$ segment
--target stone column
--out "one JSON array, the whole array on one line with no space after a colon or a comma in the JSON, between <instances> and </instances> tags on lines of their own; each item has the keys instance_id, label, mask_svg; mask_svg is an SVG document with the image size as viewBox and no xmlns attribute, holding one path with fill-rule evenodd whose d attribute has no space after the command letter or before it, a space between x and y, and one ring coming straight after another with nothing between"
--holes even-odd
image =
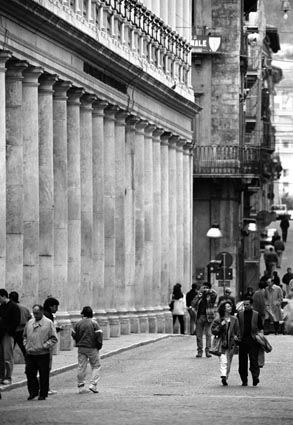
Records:
<instances>
[{"instance_id":1,"label":"stone column","mask_svg":"<svg viewBox=\"0 0 293 425\"><path fill-rule=\"evenodd\" d=\"M139 119L133 115L127 118L125 155L125 176L126 180L125 195L125 237L126 273L126 284L125 301L128 311L132 313L130 317L131 332L136 334L140 332L138 315L137 317L135 306L135 236L135 201L134 197L135 191L134 173L135 153L135 135L136 133L135 126Z\"/></svg>"},{"instance_id":2,"label":"stone column","mask_svg":"<svg viewBox=\"0 0 293 425\"><path fill-rule=\"evenodd\" d=\"M22 105L23 135L23 197L24 201L23 226L23 284L27 294L31 294L32 299L40 297L39 290L39 138L38 107L38 78L43 72L42 68L29 66L23 73L24 78L23 82Z\"/></svg>"},{"instance_id":3,"label":"stone column","mask_svg":"<svg viewBox=\"0 0 293 425\"><path fill-rule=\"evenodd\" d=\"M81 144L80 156L81 162L81 240L81 275L80 298L82 305L88 305L91 299L94 310L96 305L96 300L92 300L93 291L93 261L92 257L93 253L93 178L92 155L92 139L93 135L92 128L92 103L97 99L95 95L86 94L81 97L81 107L80 124L81 136L80 140Z\"/></svg>"},{"instance_id":4,"label":"stone column","mask_svg":"<svg viewBox=\"0 0 293 425\"><path fill-rule=\"evenodd\" d=\"M11 57L11 52L2 50L0 53L0 91L1 95L0 110L0 180L0 279L3 286L5 286L6 276L5 278L6 262L6 93L5 80L6 64L7 60Z\"/></svg>"},{"instance_id":5,"label":"stone column","mask_svg":"<svg viewBox=\"0 0 293 425\"><path fill-rule=\"evenodd\" d=\"M165 332L172 332L172 317L168 306L170 298L169 281L169 172L168 141L172 134L166 131L161 137L161 305L163 306L165 319Z\"/></svg>"},{"instance_id":6,"label":"stone column","mask_svg":"<svg viewBox=\"0 0 293 425\"><path fill-rule=\"evenodd\" d=\"M26 294L23 285L23 142L22 119L22 82L23 78L22 73L24 69L28 66L27 62L23 62L12 60L7 62L6 83L6 192L7 190L6 199L6 287L13 288L17 291L25 295L23 302L31 305L31 294Z\"/></svg>"},{"instance_id":7,"label":"stone column","mask_svg":"<svg viewBox=\"0 0 293 425\"><path fill-rule=\"evenodd\" d=\"M183 1L186 1L184 0L176 0L176 29L178 33L182 36L183 36L183 28L184 24L183 19Z\"/></svg>"},{"instance_id":8,"label":"stone column","mask_svg":"<svg viewBox=\"0 0 293 425\"><path fill-rule=\"evenodd\" d=\"M177 200L176 177L177 179L176 170L176 145L179 139L179 136L172 136L169 140L168 161L169 159L169 173L168 171L169 179L169 294L171 294L173 287L176 283L177 255L177 234L176 230L177 218Z\"/></svg>"},{"instance_id":9,"label":"stone column","mask_svg":"<svg viewBox=\"0 0 293 425\"><path fill-rule=\"evenodd\" d=\"M171 25L169 24L168 15L168 10L170 6L169 5L169 0L160 0L160 17L164 22L167 25Z\"/></svg>"},{"instance_id":10,"label":"stone column","mask_svg":"<svg viewBox=\"0 0 293 425\"><path fill-rule=\"evenodd\" d=\"M178 31L176 27L176 4L177 0L168 0L168 24L174 31Z\"/></svg>"},{"instance_id":11,"label":"stone column","mask_svg":"<svg viewBox=\"0 0 293 425\"><path fill-rule=\"evenodd\" d=\"M145 281L144 279L145 269L145 225L144 202L145 191L144 174L144 142L145 134L144 130L148 122L144 120L140 120L136 125L135 153L134 162L134 177L135 191L134 195L135 201L135 306L138 311L140 326L140 333L148 332L149 328L148 323L148 319L145 308L146 304L146 289L144 285Z\"/></svg>"},{"instance_id":12,"label":"stone column","mask_svg":"<svg viewBox=\"0 0 293 425\"><path fill-rule=\"evenodd\" d=\"M193 168L191 168L191 162L192 158L191 151L191 143L184 144L183 171L183 195L184 199L183 220L183 231L184 237L183 241L184 267L183 265L184 273L184 281L187 286L191 287L192 281L192 241L192 207L193 203L192 194Z\"/></svg>"},{"instance_id":13,"label":"stone column","mask_svg":"<svg viewBox=\"0 0 293 425\"><path fill-rule=\"evenodd\" d=\"M153 13L159 17L160 17L160 4L161 0L152 0L152 9Z\"/></svg>"},{"instance_id":14,"label":"stone column","mask_svg":"<svg viewBox=\"0 0 293 425\"><path fill-rule=\"evenodd\" d=\"M62 310L65 311L67 310L66 288L68 280L68 187L67 132L67 90L71 87L71 83L66 81L59 81L54 85L53 106L53 139L54 169L54 291L52 295L60 300Z\"/></svg>"},{"instance_id":15,"label":"stone column","mask_svg":"<svg viewBox=\"0 0 293 425\"><path fill-rule=\"evenodd\" d=\"M153 304L156 312L157 326L157 332L165 332L165 323L163 311L161 304L161 268L162 242L161 233L162 219L161 196L161 147L160 143L161 141L160 137L164 131L163 129L157 128L153 133L152 166L153 164L153 275L152 284Z\"/></svg>"},{"instance_id":16,"label":"stone column","mask_svg":"<svg viewBox=\"0 0 293 425\"><path fill-rule=\"evenodd\" d=\"M126 245L125 236L126 238L125 227L126 222L125 217L125 199L126 181L125 158L125 145L126 141L125 120L128 114L124 111L119 111L116 115L115 138L115 177L116 181L115 186L115 223L116 235L115 258L115 272L116 292L118 300L117 306L120 323L121 334L130 334L131 328L129 315L125 306L126 284L126 254L125 249Z\"/></svg>"},{"instance_id":17,"label":"stone column","mask_svg":"<svg viewBox=\"0 0 293 425\"><path fill-rule=\"evenodd\" d=\"M149 328L149 332L156 333L157 331L157 321L155 313L154 315L155 295L153 291L153 246L154 230L153 226L154 222L153 209L154 209L153 200L153 146L152 135L156 127L150 124L145 127L144 154L144 227L144 276L145 298L145 305L148 314Z\"/></svg>"},{"instance_id":18,"label":"stone column","mask_svg":"<svg viewBox=\"0 0 293 425\"><path fill-rule=\"evenodd\" d=\"M72 314L76 313L76 315L80 313L81 293L81 227L81 151L80 104L81 106L80 98L84 93L84 89L80 88L72 88L68 91L67 112L67 155L68 161L67 165L68 169L68 283L67 288L68 310Z\"/></svg>"},{"instance_id":19,"label":"stone column","mask_svg":"<svg viewBox=\"0 0 293 425\"><path fill-rule=\"evenodd\" d=\"M40 187L39 192L39 219L40 223L39 230L39 294L40 300L44 300L49 295L53 293L54 246L54 187L53 164L53 86L57 79L56 75L43 74L39 80L39 95L38 99L39 119L39 183Z\"/></svg>"},{"instance_id":20,"label":"stone column","mask_svg":"<svg viewBox=\"0 0 293 425\"><path fill-rule=\"evenodd\" d=\"M116 240L115 215L115 196L116 192L115 187L115 113L117 112L117 108L111 106L105 109L104 134L104 171L104 202L105 224L105 269L104 273L105 285L105 304L110 326L110 336L120 336L120 326L119 319L114 308L116 304L115 281Z\"/></svg>"},{"instance_id":21,"label":"stone column","mask_svg":"<svg viewBox=\"0 0 293 425\"><path fill-rule=\"evenodd\" d=\"M184 4L182 8L183 12L183 35L186 39L186 40L190 42L191 38L191 27L192 21L191 17L192 17L191 5L191 1L189 0L184 0Z\"/></svg>"},{"instance_id":22,"label":"stone column","mask_svg":"<svg viewBox=\"0 0 293 425\"><path fill-rule=\"evenodd\" d=\"M103 331L104 339L110 339L110 326L106 315L105 304L106 300L105 297L106 283L104 280L105 256L105 239L104 222L105 218L104 209L104 142L104 110L107 106L109 102L102 100L98 100L93 103L93 280L94 284L93 291L93 298L95 299L97 307L96 311L98 321Z\"/></svg>"},{"instance_id":23,"label":"stone column","mask_svg":"<svg viewBox=\"0 0 293 425\"><path fill-rule=\"evenodd\" d=\"M177 238L177 257L176 278L177 282L181 283L183 288L185 292L190 289L184 279L183 266L183 214L184 207L183 188L183 146L187 141L181 139L177 141L176 154L176 175L177 173L176 182L177 214L176 220ZM185 203L187 200L185 198Z\"/></svg>"}]
</instances>

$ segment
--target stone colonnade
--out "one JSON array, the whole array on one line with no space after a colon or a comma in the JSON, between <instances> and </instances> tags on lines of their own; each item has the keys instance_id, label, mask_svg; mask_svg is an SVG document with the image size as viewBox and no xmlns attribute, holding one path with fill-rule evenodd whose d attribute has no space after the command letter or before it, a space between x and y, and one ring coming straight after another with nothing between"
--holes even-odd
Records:
<instances>
[{"instance_id":1,"label":"stone colonnade","mask_svg":"<svg viewBox=\"0 0 293 425\"><path fill-rule=\"evenodd\" d=\"M9 51L0 51L0 198L0 269L2 286L19 292L23 303L29 307L51 295L60 300L59 320L64 326L61 336L61 349L71 349L70 327L77 318L83 305L91 305L104 331L105 338L133 332L170 332L172 328L171 315L168 306L171 289L177 281L188 287L191 283L191 210L192 158L190 141L152 123L147 118L122 109L110 99L102 98L96 93L89 93L84 89L25 61L14 59Z\"/></svg>"}]
</instances>

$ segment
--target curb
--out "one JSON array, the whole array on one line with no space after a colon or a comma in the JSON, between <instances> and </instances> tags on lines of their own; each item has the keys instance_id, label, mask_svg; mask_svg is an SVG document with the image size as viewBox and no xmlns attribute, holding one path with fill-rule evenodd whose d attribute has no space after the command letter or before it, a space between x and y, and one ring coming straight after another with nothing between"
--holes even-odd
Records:
<instances>
[{"instance_id":1,"label":"curb","mask_svg":"<svg viewBox=\"0 0 293 425\"><path fill-rule=\"evenodd\" d=\"M108 352L100 355L101 360L123 352L132 349L142 346L146 345L166 339L171 337L182 336L178 334L171 334L169 335L158 336L156 339L151 339L139 342L114 350ZM55 376L60 374L71 370L76 368L78 364L76 361L75 363L64 366L53 370L50 374L50 376ZM20 381L1 388L0 393L5 392L25 386L27 383L27 379Z\"/></svg>"}]
</instances>

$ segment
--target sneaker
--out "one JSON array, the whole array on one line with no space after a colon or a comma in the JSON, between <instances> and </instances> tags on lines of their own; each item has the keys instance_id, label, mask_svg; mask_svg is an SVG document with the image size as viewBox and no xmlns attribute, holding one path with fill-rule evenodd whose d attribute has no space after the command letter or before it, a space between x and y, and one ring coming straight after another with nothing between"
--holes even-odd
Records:
<instances>
[{"instance_id":1,"label":"sneaker","mask_svg":"<svg viewBox=\"0 0 293 425\"><path fill-rule=\"evenodd\" d=\"M96 385L90 385L89 388L90 391L94 393L98 393L99 391L97 389Z\"/></svg>"},{"instance_id":2,"label":"sneaker","mask_svg":"<svg viewBox=\"0 0 293 425\"><path fill-rule=\"evenodd\" d=\"M79 394L82 394L87 392L86 388L85 390L85 385L83 384L78 384L78 390Z\"/></svg>"},{"instance_id":3,"label":"sneaker","mask_svg":"<svg viewBox=\"0 0 293 425\"><path fill-rule=\"evenodd\" d=\"M49 390L48 393L48 395L52 395L57 394L57 391L55 390Z\"/></svg>"},{"instance_id":4,"label":"sneaker","mask_svg":"<svg viewBox=\"0 0 293 425\"><path fill-rule=\"evenodd\" d=\"M10 379L4 379L2 383L5 385L10 385L12 382L12 380Z\"/></svg>"}]
</instances>

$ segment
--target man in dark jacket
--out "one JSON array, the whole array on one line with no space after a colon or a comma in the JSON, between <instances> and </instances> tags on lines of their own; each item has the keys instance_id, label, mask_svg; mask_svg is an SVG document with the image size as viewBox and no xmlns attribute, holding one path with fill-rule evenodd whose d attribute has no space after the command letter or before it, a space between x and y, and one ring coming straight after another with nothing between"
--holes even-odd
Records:
<instances>
[{"instance_id":1,"label":"man in dark jacket","mask_svg":"<svg viewBox=\"0 0 293 425\"><path fill-rule=\"evenodd\" d=\"M255 338L257 333L263 333L263 324L260 316L258 312L252 309L253 301L251 297L245 297L243 302L244 306L244 311L239 311L238 316L240 331L239 354L239 373L243 386L247 386L248 382L248 359L250 363L250 369L253 381L253 386L257 386L259 382L259 378L260 370L258 362L258 358L259 346Z\"/></svg>"},{"instance_id":2,"label":"man in dark jacket","mask_svg":"<svg viewBox=\"0 0 293 425\"><path fill-rule=\"evenodd\" d=\"M287 268L287 273L285 273L282 279L282 283L286 284L285 285L285 288L286 296L288 296L290 292L289 283L293 278L292 268Z\"/></svg>"},{"instance_id":3,"label":"man in dark jacket","mask_svg":"<svg viewBox=\"0 0 293 425\"><path fill-rule=\"evenodd\" d=\"M290 226L290 224L287 216L285 216L285 217L281 219L280 225L282 232L282 238L285 243L287 241L287 237L288 229Z\"/></svg>"},{"instance_id":4,"label":"man in dark jacket","mask_svg":"<svg viewBox=\"0 0 293 425\"><path fill-rule=\"evenodd\" d=\"M12 376L14 361L13 351L14 343L14 337L17 327L20 322L20 311L16 303L10 300L8 296L8 292L4 289L0 289L0 382L5 385L11 384L12 380Z\"/></svg>"}]
</instances>

